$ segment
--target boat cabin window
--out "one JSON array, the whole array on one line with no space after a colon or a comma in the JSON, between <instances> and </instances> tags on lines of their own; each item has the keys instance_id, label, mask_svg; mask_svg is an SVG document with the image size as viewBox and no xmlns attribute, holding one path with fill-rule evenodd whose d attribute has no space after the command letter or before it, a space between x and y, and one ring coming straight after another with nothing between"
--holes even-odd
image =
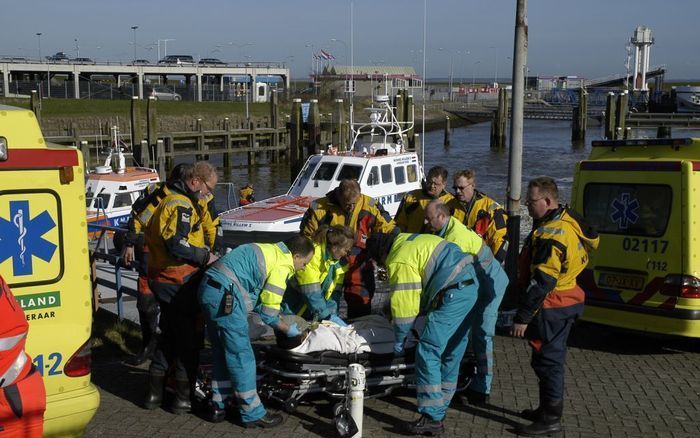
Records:
<instances>
[{"instance_id":1,"label":"boat cabin window","mask_svg":"<svg viewBox=\"0 0 700 438\"><path fill-rule=\"evenodd\" d=\"M313 180L330 181L333 177L338 166L338 162L325 162L320 165L314 175Z\"/></svg>"},{"instance_id":2,"label":"boat cabin window","mask_svg":"<svg viewBox=\"0 0 700 438\"><path fill-rule=\"evenodd\" d=\"M344 165L341 169L338 175L337 180L350 179L354 179L359 181L360 176L362 172L362 166L354 165Z\"/></svg>"},{"instance_id":3,"label":"boat cabin window","mask_svg":"<svg viewBox=\"0 0 700 438\"><path fill-rule=\"evenodd\" d=\"M93 205L95 209L105 209L110 208L110 201L111 195L108 193L100 193L95 197L95 201Z\"/></svg>"},{"instance_id":4,"label":"boat cabin window","mask_svg":"<svg viewBox=\"0 0 700 438\"><path fill-rule=\"evenodd\" d=\"M415 164L411 164L406 167L409 182L416 182L417 180L417 167Z\"/></svg>"},{"instance_id":5,"label":"boat cabin window","mask_svg":"<svg viewBox=\"0 0 700 438\"><path fill-rule=\"evenodd\" d=\"M368 176L367 185L370 186L376 185L380 183L379 176L379 170L377 166L373 166L370 171Z\"/></svg>"},{"instance_id":6,"label":"boat cabin window","mask_svg":"<svg viewBox=\"0 0 700 438\"><path fill-rule=\"evenodd\" d=\"M394 167L394 178L397 185L400 185L405 184L406 180L405 175L405 170L403 166L396 166L398 167Z\"/></svg>"},{"instance_id":7,"label":"boat cabin window","mask_svg":"<svg viewBox=\"0 0 700 438\"><path fill-rule=\"evenodd\" d=\"M310 178L314 170L316 165L320 159L319 157L313 156L306 163L302 170L301 175L298 179L297 187L303 187Z\"/></svg>"},{"instance_id":8,"label":"boat cabin window","mask_svg":"<svg viewBox=\"0 0 700 438\"><path fill-rule=\"evenodd\" d=\"M392 174L392 169L391 164L386 164L381 166L381 170L382 182L385 183L390 183L393 181Z\"/></svg>"},{"instance_id":9,"label":"boat cabin window","mask_svg":"<svg viewBox=\"0 0 700 438\"><path fill-rule=\"evenodd\" d=\"M86 206L87 208L91 208L94 202L94 193L91 189L87 189L86 194Z\"/></svg>"},{"instance_id":10,"label":"boat cabin window","mask_svg":"<svg viewBox=\"0 0 700 438\"><path fill-rule=\"evenodd\" d=\"M671 212L672 196L672 187L665 185L651 184L589 183L584 190L584 216L589 224L600 233L655 237L663 236L666 230Z\"/></svg>"},{"instance_id":11,"label":"boat cabin window","mask_svg":"<svg viewBox=\"0 0 700 438\"><path fill-rule=\"evenodd\" d=\"M132 198L132 192L126 192L124 193L117 193L115 196L114 204L113 208L131 207L133 203Z\"/></svg>"}]
</instances>

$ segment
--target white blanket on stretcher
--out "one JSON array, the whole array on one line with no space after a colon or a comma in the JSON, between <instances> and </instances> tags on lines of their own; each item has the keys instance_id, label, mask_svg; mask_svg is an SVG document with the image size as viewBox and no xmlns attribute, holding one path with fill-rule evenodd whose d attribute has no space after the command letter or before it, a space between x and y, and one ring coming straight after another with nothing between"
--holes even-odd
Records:
<instances>
[{"instance_id":1,"label":"white blanket on stretcher","mask_svg":"<svg viewBox=\"0 0 700 438\"><path fill-rule=\"evenodd\" d=\"M321 351L334 351L345 354L370 352L380 354L389 354L393 352L394 333L390 322L379 315L371 315L354 321L353 325L342 327L330 321L322 321L318 327L310 333L302 343L290 351L298 353L307 353Z\"/></svg>"}]
</instances>

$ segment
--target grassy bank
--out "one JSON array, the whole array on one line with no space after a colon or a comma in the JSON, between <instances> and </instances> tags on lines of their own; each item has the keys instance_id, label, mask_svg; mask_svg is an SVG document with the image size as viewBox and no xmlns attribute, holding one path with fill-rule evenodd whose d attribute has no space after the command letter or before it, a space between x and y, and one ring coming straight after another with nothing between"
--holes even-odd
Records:
<instances>
[{"instance_id":1,"label":"grassy bank","mask_svg":"<svg viewBox=\"0 0 700 438\"><path fill-rule=\"evenodd\" d=\"M115 315L103 309L99 309L95 314L93 319L92 336L92 352L95 359L122 359L139 350L141 343L141 335L140 328L133 322L126 320L119 322Z\"/></svg>"}]
</instances>

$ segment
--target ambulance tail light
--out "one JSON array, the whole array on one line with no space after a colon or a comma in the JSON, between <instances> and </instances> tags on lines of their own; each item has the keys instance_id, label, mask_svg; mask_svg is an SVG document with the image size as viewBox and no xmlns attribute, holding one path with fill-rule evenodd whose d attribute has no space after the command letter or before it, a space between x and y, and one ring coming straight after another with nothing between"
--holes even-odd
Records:
<instances>
[{"instance_id":1,"label":"ambulance tail light","mask_svg":"<svg viewBox=\"0 0 700 438\"><path fill-rule=\"evenodd\" d=\"M89 338L71 357L65 365L64 370L65 375L72 377L81 377L90 374L91 370L91 343Z\"/></svg>"},{"instance_id":2,"label":"ambulance tail light","mask_svg":"<svg viewBox=\"0 0 700 438\"><path fill-rule=\"evenodd\" d=\"M670 274L672 275L667 275L661 288L661 293L665 295L674 296L678 296L684 298L700 298L700 279L696 277L686 275Z\"/></svg>"}]
</instances>

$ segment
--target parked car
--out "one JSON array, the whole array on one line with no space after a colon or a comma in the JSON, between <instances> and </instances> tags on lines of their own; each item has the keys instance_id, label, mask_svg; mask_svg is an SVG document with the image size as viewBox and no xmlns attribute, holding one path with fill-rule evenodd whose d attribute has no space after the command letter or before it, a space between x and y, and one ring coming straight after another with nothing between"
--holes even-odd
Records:
<instances>
[{"instance_id":1,"label":"parked car","mask_svg":"<svg viewBox=\"0 0 700 438\"><path fill-rule=\"evenodd\" d=\"M200 65L226 65L226 63L216 58L202 58L199 62Z\"/></svg>"},{"instance_id":2,"label":"parked car","mask_svg":"<svg viewBox=\"0 0 700 438\"><path fill-rule=\"evenodd\" d=\"M95 64L95 60L94 62L91 58L83 57L73 58L72 62L76 64Z\"/></svg>"},{"instance_id":3,"label":"parked car","mask_svg":"<svg viewBox=\"0 0 700 438\"><path fill-rule=\"evenodd\" d=\"M188 65L195 65L194 58L190 55L169 55L158 61L159 64L167 64Z\"/></svg>"},{"instance_id":4,"label":"parked car","mask_svg":"<svg viewBox=\"0 0 700 438\"><path fill-rule=\"evenodd\" d=\"M62 52L57 52L53 55L47 56L46 59L50 62L59 62L68 63L70 60L66 53Z\"/></svg>"},{"instance_id":5,"label":"parked car","mask_svg":"<svg viewBox=\"0 0 700 438\"><path fill-rule=\"evenodd\" d=\"M131 64L134 65L149 65L152 63L148 60L144 59L134 59Z\"/></svg>"},{"instance_id":6,"label":"parked car","mask_svg":"<svg viewBox=\"0 0 700 438\"><path fill-rule=\"evenodd\" d=\"M161 86L159 87L154 87L149 95L156 100L167 100L180 101L182 96L169 87L165 86Z\"/></svg>"}]
</instances>

